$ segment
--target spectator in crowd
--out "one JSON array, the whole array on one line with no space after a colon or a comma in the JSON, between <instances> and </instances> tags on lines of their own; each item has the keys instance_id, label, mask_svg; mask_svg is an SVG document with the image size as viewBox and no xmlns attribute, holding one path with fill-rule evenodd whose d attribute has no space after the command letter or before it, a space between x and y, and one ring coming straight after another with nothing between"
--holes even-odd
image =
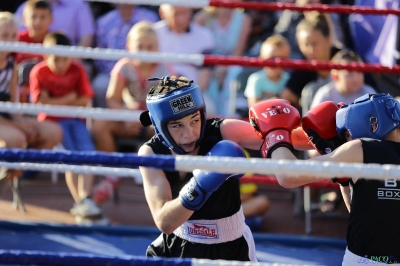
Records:
<instances>
[{"instance_id":1,"label":"spectator in crowd","mask_svg":"<svg viewBox=\"0 0 400 266\"><path fill-rule=\"evenodd\" d=\"M319 15L311 18L305 18L300 22L296 28L296 37L300 50L307 60L329 61L339 49L332 45L332 38L329 24L324 15ZM287 84L280 94L280 98L288 100L293 106L298 107L300 106L300 99L303 88L308 84L312 82L319 81L326 84L331 80L330 76L330 72L325 70L317 72L298 70L292 72Z\"/></svg>"},{"instance_id":2,"label":"spectator in crowd","mask_svg":"<svg viewBox=\"0 0 400 266\"><path fill-rule=\"evenodd\" d=\"M84 68L81 64L68 57L58 56L49 54L44 56L45 60L35 65L30 74L30 85L32 101L36 103L47 104L73 106L87 106L93 95L89 80ZM103 218L101 211L90 197L93 181L93 175L74 174L70 172L66 172L66 179L68 187L75 202L70 214L74 215L78 224L106 223L107 219ZM90 135L88 131L84 120L74 118L52 117L43 113L38 115L38 121L48 120L55 121L63 128L63 134L62 145L66 150L81 151L94 151L95 148ZM71 42L66 36L61 33L50 33L46 35L43 43L45 47L50 47L56 45L61 45L70 46Z\"/></svg>"},{"instance_id":3,"label":"spectator in crowd","mask_svg":"<svg viewBox=\"0 0 400 266\"><path fill-rule=\"evenodd\" d=\"M299 12L287 9L282 12L282 13L279 17L278 21L274 29L274 32L282 35L287 38L292 48L291 58L302 59L304 55L300 49L296 36L296 27L304 18L313 19L313 17L318 16L319 13L315 11L307 12ZM344 42L344 34L339 22L339 17L335 14L324 14L325 18L329 24L332 40L333 45L340 47ZM331 4L332 0L296 0L295 4L299 6L303 6L307 4Z\"/></svg>"},{"instance_id":4,"label":"spectator in crowd","mask_svg":"<svg viewBox=\"0 0 400 266\"><path fill-rule=\"evenodd\" d=\"M366 94L373 94L377 92L374 89L364 83L364 76L362 72L346 70L342 70L332 69L331 72L332 81L319 89L314 96L311 106L311 108L325 101L332 101L336 103L342 102L346 104L349 104L359 97ZM361 57L353 52L348 50L339 50L332 59L332 63L344 64L349 63L362 63Z\"/></svg>"},{"instance_id":5,"label":"spectator in crowd","mask_svg":"<svg viewBox=\"0 0 400 266\"><path fill-rule=\"evenodd\" d=\"M147 81L146 78L168 76L175 75L174 70L169 66L163 64L142 62L143 61L124 58L118 61L111 72L111 77L107 93L107 107L113 109L121 109L146 110L146 96L150 88L158 83L156 81ZM115 138L127 138L142 139L144 142L152 136L154 128L145 128L138 122L127 122L105 121L95 120L92 127L93 135L96 145L97 150L108 152L116 152ZM158 52L158 43L157 36L151 24L147 22L139 22L132 27L128 34L126 46L130 52L134 53L141 52ZM115 177L107 177L104 181L98 184L95 189L94 198L97 203L103 203L111 197L114 189L118 184L119 178Z\"/></svg>"},{"instance_id":6,"label":"spectator in crowd","mask_svg":"<svg viewBox=\"0 0 400 266\"><path fill-rule=\"evenodd\" d=\"M195 21L201 25L209 29L212 33L215 45L211 54L228 56L230 55L237 56L241 56L244 54L246 46L251 29L252 18L241 9L207 7L206 7L195 15ZM214 101L214 106L217 106L216 115L228 115L227 111L228 109L228 101L224 101L229 98L229 89L225 84L229 67L216 65L213 70L213 75L209 85L205 93Z\"/></svg>"},{"instance_id":7,"label":"spectator in crowd","mask_svg":"<svg viewBox=\"0 0 400 266\"><path fill-rule=\"evenodd\" d=\"M157 14L144 8L130 4L116 4L116 9L105 14L98 18L96 22L96 47L100 48L119 49L125 49L126 47L127 36L132 26L141 21L155 22L159 20ZM96 74L92 83L93 89L95 93L94 100L94 106L104 108L107 106L105 98L108 84L110 80L110 74L116 62L112 60L95 60Z\"/></svg>"},{"instance_id":8,"label":"spectator in crowd","mask_svg":"<svg viewBox=\"0 0 400 266\"><path fill-rule=\"evenodd\" d=\"M94 25L94 19L89 4L82 0L47 0L51 5L54 19L49 30L51 32L55 31L62 32L70 39L73 45L89 47L93 45L94 34L95 30ZM23 12L26 2L17 8L16 15L22 23L23 21Z\"/></svg>"},{"instance_id":9,"label":"spectator in crowd","mask_svg":"<svg viewBox=\"0 0 400 266\"><path fill-rule=\"evenodd\" d=\"M50 122L39 122L34 119L14 114L4 113L0 113L0 137L7 148L19 148L46 149L50 149L60 142L62 137L62 132L57 124ZM16 101L18 96L17 93L17 73L15 63L9 52L0 52L0 101ZM8 12L0 12L0 41L17 41L17 33L18 25L14 15Z\"/></svg>"},{"instance_id":10,"label":"spectator in crowd","mask_svg":"<svg viewBox=\"0 0 400 266\"><path fill-rule=\"evenodd\" d=\"M162 52L192 54L211 54L215 46L214 39L210 30L192 21L192 9L187 7L178 6L174 6L170 4L162 4L160 7L160 16L162 20L154 24L154 28L157 34L159 42L159 51ZM200 67L188 64L175 63L173 66L178 75L185 76L194 81L201 89L205 93L211 80L212 70L208 67ZM208 96L204 94L207 105L207 112L211 114L215 113L215 108Z\"/></svg>"},{"instance_id":11,"label":"spectator in crowd","mask_svg":"<svg viewBox=\"0 0 400 266\"><path fill-rule=\"evenodd\" d=\"M356 99L366 94L373 94L377 92L374 89L364 83L364 76L362 72L332 69L331 72L332 81L317 90L312 102L311 107L312 108L325 101L333 101L334 103L338 103L342 102L346 104L350 104ZM325 193L321 197L320 209L323 212L333 211L337 209L342 199L337 190ZM361 63L362 61L361 57L349 50L339 50L332 59L332 63ZM317 156L319 154L314 150L308 151L309 157Z\"/></svg>"},{"instance_id":12,"label":"spectator in crowd","mask_svg":"<svg viewBox=\"0 0 400 266\"><path fill-rule=\"evenodd\" d=\"M279 96L279 95L285 86L290 76L288 73L279 68L264 67L263 69L254 73L249 76L244 94L247 98L249 107L260 101L265 100ZM260 57L263 59L268 59L279 58L286 59L290 57L291 48L286 38L279 34L275 34L264 41L260 50Z\"/></svg>"},{"instance_id":13,"label":"spectator in crowd","mask_svg":"<svg viewBox=\"0 0 400 266\"><path fill-rule=\"evenodd\" d=\"M18 32L18 38L20 42L31 43L42 43L46 34L49 32L49 28L53 20L51 7L50 3L44 0L28 0L24 6L23 15L23 21L26 28ZM19 63L25 60L33 60L40 61L44 58L40 55L21 53L17 53L16 58L16 62Z\"/></svg>"}]
</instances>

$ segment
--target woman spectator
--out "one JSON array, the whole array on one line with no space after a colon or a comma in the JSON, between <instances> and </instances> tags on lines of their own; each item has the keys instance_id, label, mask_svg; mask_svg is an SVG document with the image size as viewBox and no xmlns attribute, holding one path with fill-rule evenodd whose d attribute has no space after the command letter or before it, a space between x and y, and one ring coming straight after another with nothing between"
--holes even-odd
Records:
<instances>
[{"instance_id":1,"label":"woman spectator","mask_svg":"<svg viewBox=\"0 0 400 266\"><path fill-rule=\"evenodd\" d=\"M107 107L113 109L121 109L146 110L146 96L149 89L157 83L157 81L147 81L146 78L175 75L174 70L167 65L155 63L149 63L134 59L123 58L116 63L111 73L111 77L107 92ZM110 152L116 151L115 138L126 138L143 139L143 142L149 138L152 133L152 129L146 129L138 122L130 122L102 121L94 121L92 130L97 150L101 151ZM150 23L146 22L139 22L133 26L128 34L127 41L127 48L131 53L144 52L158 52L158 43L157 36ZM120 178L114 177L108 177L96 187L94 197L97 203L102 203L109 199Z\"/></svg>"}]
</instances>

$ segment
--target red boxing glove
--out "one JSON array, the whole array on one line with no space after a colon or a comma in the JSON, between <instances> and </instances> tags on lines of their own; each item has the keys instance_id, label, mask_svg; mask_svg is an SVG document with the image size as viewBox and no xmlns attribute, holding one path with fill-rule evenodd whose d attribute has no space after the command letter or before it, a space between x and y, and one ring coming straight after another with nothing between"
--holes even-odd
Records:
<instances>
[{"instance_id":1,"label":"red boxing glove","mask_svg":"<svg viewBox=\"0 0 400 266\"><path fill-rule=\"evenodd\" d=\"M302 120L302 127L304 131L308 136L313 145L317 151L321 154L326 154L331 152L346 142L344 140L338 137L336 129L336 113L340 106L340 104L337 104L331 101L326 101L316 106L308 111L304 116Z\"/></svg>"},{"instance_id":2,"label":"red boxing glove","mask_svg":"<svg viewBox=\"0 0 400 266\"><path fill-rule=\"evenodd\" d=\"M345 104L341 103L337 104L331 101L326 101L316 106L308 111L304 116L302 120L302 125L304 132L308 135L310 140L317 151L321 154L327 154L331 152L346 142L345 140L338 137L336 129L336 113L339 108ZM339 178L334 178L331 180L335 183L339 183L341 186L349 186L350 178L344 177Z\"/></svg>"},{"instance_id":3,"label":"red boxing glove","mask_svg":"<svg viewBox=\"0 0 400 266\"><path fill-rule=\"evenodd\" d=\"M260 138L264 139L264 143L261 147L261 153L264 158L270 158L273 151L274 150L279 147L286 147L293 150L293 146L291 142L291 131L299 126L300 122L300 115L297 109L291 105L287 100L277 99L269 100L255 104L249 111L249 116L250 122Z\"/></svg>"}]
</instances>

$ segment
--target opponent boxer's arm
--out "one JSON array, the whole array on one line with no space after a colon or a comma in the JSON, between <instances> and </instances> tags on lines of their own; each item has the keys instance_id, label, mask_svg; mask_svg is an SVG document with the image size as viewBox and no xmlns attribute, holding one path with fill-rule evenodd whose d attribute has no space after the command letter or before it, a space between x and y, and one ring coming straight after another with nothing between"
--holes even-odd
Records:
<instances>
[{"instance_id":1,"label":"opponent boxer's arm","mask_svg":"<svg viewBox=\"0 0 400 266\"><path fill-rule=\"evenodd\" d=\"M363 163L363 154L362 145L360 140L354 140L349 142L348 142L339 147L331 153L324 155L319 156L309 159L314 161L329 162L333 162L340 163L338 162L355 163ZM276 177L280 185L287 188L292 188L304 185L310 183L327 179L331 179L328 177L302 176L298 177L293 176L289 176L282 174L277 174ZM273 151L271 158L276 159L297 160L297 159L290 150L284 147L280 147Z\"/></svg>"},{"instance_id":2,"label":"opponent boxer's arm","mask_svg":"<svg viewBox=\"0 0 400 266\"><path fill-rule=\"evenodd\" d=\"M237 143L241 146L249 149L258 150L262 144L263 140L259 138L255 133L254 135L254 130L250 123L242 120L232 119L226 119L221 123L220 128L221 134L223 139L232 141Z\"/></svg>"},{"instance_id":3,"label":"opponent boxer's arm","mask_svg":"<svg viewBox=\"0 0 400 266\"><path fill-rule=\"evenodd\" d=\"M164 233L171 234L175 229L188 220L193 213L193 211L189 210L182 205L179 198L172 199L172 194L170 186L165 174L162 170L143 167L139 167L140 170L143 177L143 183L145 195L147 201L155 223L158 228ZM143 156L150 156L155 154L148 145L144 145L138 150L138 155Z\"/></svg>"}]
</instances>

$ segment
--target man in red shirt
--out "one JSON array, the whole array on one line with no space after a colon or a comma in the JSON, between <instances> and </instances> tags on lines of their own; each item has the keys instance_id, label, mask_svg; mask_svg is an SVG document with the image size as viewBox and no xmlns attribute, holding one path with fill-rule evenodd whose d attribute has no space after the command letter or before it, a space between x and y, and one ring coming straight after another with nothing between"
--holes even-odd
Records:
<instances>
[{"instance_id":1,"label":"man in red shirt","mask_svg":"<svg viewBox=\"0 0 400 266\"><path fill-rule=\"evenodd\" d=\"M37 64L32 70L30 74L30 93L32 102L55 105L80 106L85 107L94 95L90 84L89 79L83 66L71 58L52 55L44 55L45 60ZM75 217L78 224L101 224L108 223L107 219L102 217L101 210L90 197L90 193L93 183L93 175L81 175L77 176L67 171L66 176L67 184L75 201L74 207L70 211ZM80 119L47 116L46 114L41 114L37 116L39 121L46 120L56 121L63 128L63 137L62 144L66 150L85 151L95 151L94 145L84 120ZM60 33L48 33L44 40L43 45L47 47L58 45L70 46L70 40L64 35Z\"/></svg>"}]
</instances>

